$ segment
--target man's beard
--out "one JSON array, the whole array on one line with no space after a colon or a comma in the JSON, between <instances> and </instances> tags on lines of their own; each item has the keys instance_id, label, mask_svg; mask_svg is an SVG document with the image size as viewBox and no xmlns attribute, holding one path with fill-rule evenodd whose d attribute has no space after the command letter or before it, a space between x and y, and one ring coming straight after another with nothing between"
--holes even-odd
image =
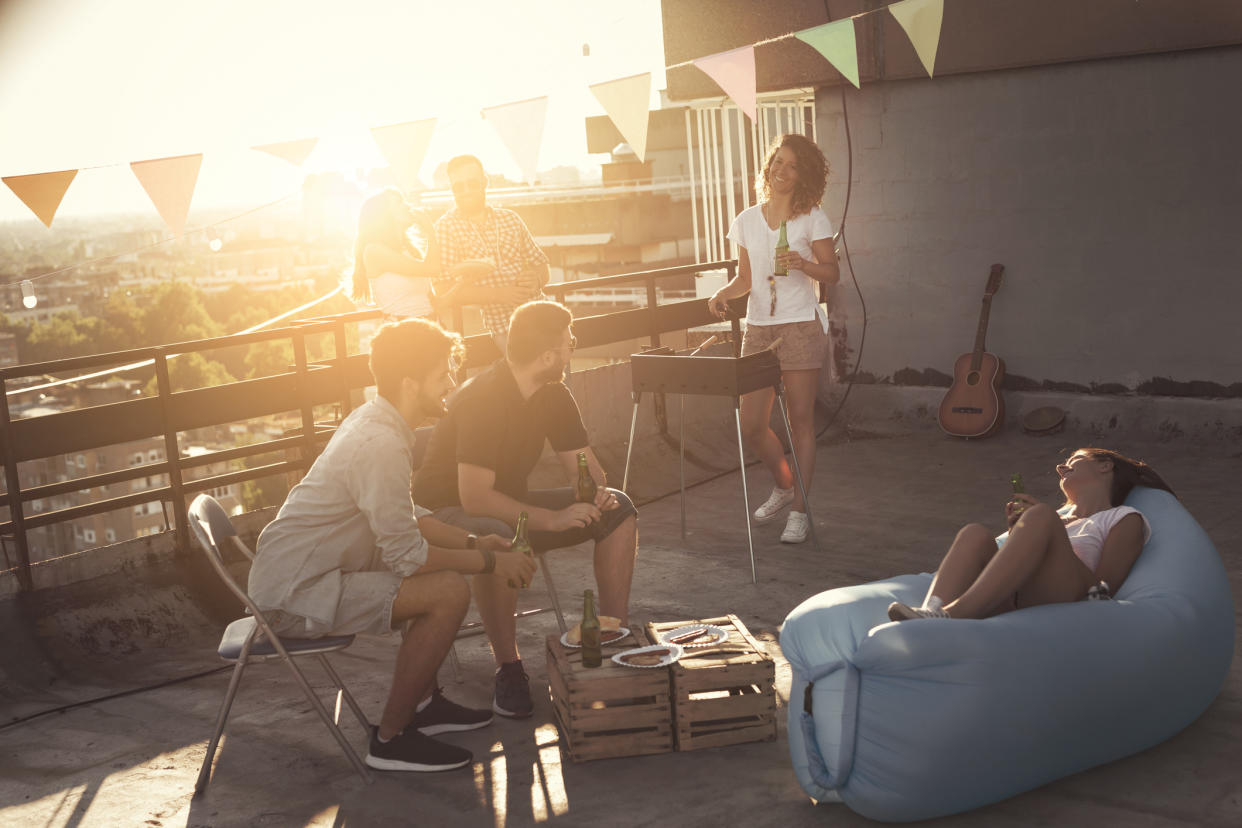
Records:
<instances>
[{"instance_id":1,"label":"man's beard","mask_svg":"<svg viewBox=\"0 0 1242 828\"><path fill-rule=\"evenodd\" d=\"M565 363L560 364L546 368L535 374L533 378L540 384L551 384L565 381Z\"/></svg>"},{"instance_id":2,"label":"man's beard","mask_svg":"<svg viewBox=\"0 0 1242 828\"><path fill-rule=\"evenodd\" d=\"M439 395L419 393L419 402L420 414L426 418L442 418L447 412L447 407Z\"/></svg>"}]
</instances>

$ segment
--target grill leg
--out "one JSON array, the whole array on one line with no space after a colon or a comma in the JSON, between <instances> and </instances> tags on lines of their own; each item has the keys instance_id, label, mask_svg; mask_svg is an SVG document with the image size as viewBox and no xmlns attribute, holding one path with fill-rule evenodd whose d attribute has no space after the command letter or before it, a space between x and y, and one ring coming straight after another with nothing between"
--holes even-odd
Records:
<instances>
[{"instance_id":1,"label":"grill leg","mask_svg":"<svg viewBox=\"0 0 1242 828\"><path fill-rule=\"evenodd\" d=\"M684 446L685 434L685 394L679 395L680 408L679 459L680 483L681 529L681 537L684 541L686 537L685 475L684 463L685 459L685 450Z\"/></svg>"},{"instance_id":2,"label":"grill leg","mask_svg":"<svg viewBox=\"0 0 1242 828\"><path fill-rule=\"evenodd\" d=\"M738 446L739 450L740 472L744 505L744 519L745 519L752 576L752 584L757 583L755 564L751 520L746 479L744 450L740 417L740 409L735 399L735 421L737 429Z\"/></svg>"},{"instance_id":3,"label":"grill leg","mask_svg":"<svg viewBox=\"0 0 1242 828\"><path fill-rule=\"evenodd\" d=\"M629 439L627 446L627 451L625 469L623 475L623 480L622 491L629 495L628 486L628 472L633 448L636 425L639 407L639 395L635 393L633 411Z\"/></svg>"}]
</instances>

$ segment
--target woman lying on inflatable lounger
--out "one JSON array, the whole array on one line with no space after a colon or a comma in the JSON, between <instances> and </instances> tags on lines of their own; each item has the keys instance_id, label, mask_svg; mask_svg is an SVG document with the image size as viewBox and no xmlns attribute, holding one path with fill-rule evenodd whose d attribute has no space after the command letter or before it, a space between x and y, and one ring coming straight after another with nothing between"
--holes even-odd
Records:
<instances>
[{"instance_id":1,"label":"woman lying on inflatable lounger","mask_svg":"<svg viewBox=\"0 0 1242 828\"><path fill-rule=\"evenodd\" d=\"M938 570L922 607L913 608L897 601L888 607L888 616L893 622L921 618L981 618L1030 606L1109 597L1109 588L1120 588L1151 532L1145 516L1122 504L1136 484L1173 492L1151 467L1109 450L1089 448L1078 450L1056 468L1069 510L1063 514L1025 494L1016 494L1005 506L1010 535L999 550L990 530L978 523L962 527Z\"/></svg>"}]
</instances>

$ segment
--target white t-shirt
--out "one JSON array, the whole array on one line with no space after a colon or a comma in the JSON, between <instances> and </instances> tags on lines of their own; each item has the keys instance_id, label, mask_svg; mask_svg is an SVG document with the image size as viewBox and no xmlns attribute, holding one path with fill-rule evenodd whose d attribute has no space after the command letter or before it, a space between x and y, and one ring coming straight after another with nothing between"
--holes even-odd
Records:
<instances>
[{"instance_id":1,"label":"white t-shirt","mask_svg":"<svg viewBox=\"0 0 1242 828\"><path fill-rule=\"evenodd\" d=\"M1121 519L1130 514L1139 514L1143 524L1143 539L1145 544L1151 536L1151 528L1146 518L1134 508L1127 506L1118 506L1066 523L1066 530L1074 552L1092 572L1096 571L1101 561L1102 549L1105 540L1112 529Z\"/></svg>"},{"instance_id":2,"label":"white t-shirt","mask_svg":"<svg viewBox=\"0 0 1242 828\"><path fill-rule=\"evenodd\" d=\"M775 249L780 230L769 227L759 204L741 212L734 220L728 234L730 240L744 249L749 261L751 273L751 288L747 313L747 324L769 325L809 321L817 318L827 331L827 318L819 304L815 280L798 270L790 270L787 276L775 276L777 302L775 314L771 313L771 297L768 279L775 271ZM816 206L810 212L789 220L786 225L789 248L809 260L814 260L811 242L831 238L833 231L829 220L820 207Z\"/></svg>"},{"instance_id":3,"label":"white t-shirt","mask_svg":"<svg viewBox=\"0 0 1242 828\"><path fill-rule=\"evenodd\" d=\"M421 317L431 316L433 310L429 295L431 287L431 279L423 277L413 277L390 272L385 272L379 276L370 279L372 294L375 302L386 315L400 318Z\"/></svg>"}]
</instances>

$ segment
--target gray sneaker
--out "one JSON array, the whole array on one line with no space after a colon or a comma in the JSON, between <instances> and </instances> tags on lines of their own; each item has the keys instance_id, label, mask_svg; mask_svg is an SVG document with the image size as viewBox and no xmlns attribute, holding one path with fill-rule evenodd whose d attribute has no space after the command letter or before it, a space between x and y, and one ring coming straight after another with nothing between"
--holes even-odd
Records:
<instances>
[{"instance_id":1,"label":"gray sneaker","mask_svg":"<svg viewBox=\"0 0 1242 828\"><path fill-rule=\"evenodd\" d=\"M495 713L510 718L527 718L533 714L533 705L529 687L529 680L520 660L500 665L495 674L495 688L492 708Z\"/></svg>"}]
</instances>

